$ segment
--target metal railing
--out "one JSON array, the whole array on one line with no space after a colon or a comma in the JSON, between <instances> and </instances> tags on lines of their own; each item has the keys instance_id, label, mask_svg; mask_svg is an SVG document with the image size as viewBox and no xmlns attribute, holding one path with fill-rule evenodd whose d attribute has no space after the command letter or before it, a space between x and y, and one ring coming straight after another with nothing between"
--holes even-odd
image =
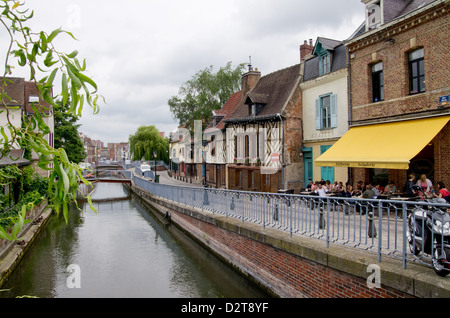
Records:
<instances>
[{"instance_id":1,"label":"metal railing","mask_svg":"<svg viewBox=\"0 0 450 318\"><path fill-rule=\"evenodd\" d=\"M407 237L407 217L410 212L419 207L438 206L442 209L450 209L450 205L433 203L399 200L367 199L340 197L323 197L308 195L281 194L239 191L232 190L175 186L160 184L134 176L133 181L135 185L152 194L162 198L188 206L219 214L246 222L260 224L262 228L270 227L289 232L291 236L300 235L325 241L328 248L333 243L366 250L376 253L380 262L383 255L388 255L402 260L404 269L408 261L431 265L431 255L422 254L418 256L411 253Z\"/></svg>"}]
</instances>

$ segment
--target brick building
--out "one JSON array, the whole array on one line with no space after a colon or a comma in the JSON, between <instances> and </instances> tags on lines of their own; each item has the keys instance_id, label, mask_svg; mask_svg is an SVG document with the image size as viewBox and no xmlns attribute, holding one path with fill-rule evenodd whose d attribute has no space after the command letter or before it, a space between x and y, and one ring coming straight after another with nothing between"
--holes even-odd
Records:
<instances>
[{"instance_id":1,"label":"brick building","mask_svg":"<svg viewBox=\"0 0 450 318\"><path fill-rule=\"evenodd\" d=\"M414 173L418 177L423 173L434 182L443 181L446 185L450 185L450 105L445 102L450 94L448 35L450 35L449 0L362 0L366 8L366 21L346 43L348 49L350 80L349 120L350 130L338 143L316 161L317 165L348 167L352 181L378 182L385 183L393 179L401 188L405 182L409 173Z\"/></svg>"}]
</instances>

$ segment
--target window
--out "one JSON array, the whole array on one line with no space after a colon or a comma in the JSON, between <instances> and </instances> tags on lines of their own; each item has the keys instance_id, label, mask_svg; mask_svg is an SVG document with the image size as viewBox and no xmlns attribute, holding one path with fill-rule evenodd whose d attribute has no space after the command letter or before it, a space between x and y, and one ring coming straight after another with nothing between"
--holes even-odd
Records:
<instances>
[{"instance_id":1,"label":"window","mask_svg":"<svg viewBox=\"0 0 450 318\"><path fill-rule=\"evenodd\" d=\"M316 129L320 130L325 129L337 128L337 95L332 94L328 94L320 97L316 100Z\"/></svg>"},{"instance_id":2,"label":"window","mask_svg":"<svg viewBox=\"0 0 450 318\"><path fill-rule=\"evenodd\" d=\"M29 98L29 103L39 103L40 99L39 101L39 96L30 95Z\"/></svg>"},{"instance_id":3,"label":"window","mask_svg":"<svg viewBox=\"0 0 450 318\"><path fill-rule=\"evenodd\" d=\"M216 149L216 145L215 136L211 136L211 144L210 142L211 148L211 156L214 157L215 157L216 150L214 149Z\"/></svg>"},{"instance_id":4,"label":"window","mask_svg":"<svg viewBox=\"0 0 450 318\"><path fill-rule=\"evenodd\" d=\"M422 48L409 53L409 74L410 90L410 94L415 94L425 92L425 81L424 58L424 49Z\"/></svg>"},{"instance_id":5,"label":"window","mask_svg":"<svg viewBox=\"0 0 450 318\"><path fill-rule=\"evenodd\" d=\"M319 71L320 75L323 75L329 73L331 68L330 58L330 54L328 53L325 54L319 57Z\"/></svg>"},{"instance_id":6,"label":"window","mask_svg":"<svg viewBox=\"0 0 450 318\"><path fill-rule=\"evenodd\" d=\"M372 101L375 102L383 101L384 99L384 85L383 68L383 64L384 63L380 62L375 64L372 67Z\"/></svg>"}]
</instances>

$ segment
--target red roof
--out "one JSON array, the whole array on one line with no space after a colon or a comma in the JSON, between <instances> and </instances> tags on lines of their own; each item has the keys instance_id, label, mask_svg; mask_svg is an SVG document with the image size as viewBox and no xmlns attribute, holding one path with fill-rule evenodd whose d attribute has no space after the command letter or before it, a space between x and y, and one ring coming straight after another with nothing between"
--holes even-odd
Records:
<instances>
[{"instance_id":1,"label":"red roof","mask_svg":"<svg viewBox=\"0 0 450 318\"><path fill-rule=\"evenodd\" d=\"M207 128L207 129L211 128L215 128L221 130L225 128L225 125L224 120L228 118L236 109L240 103L241 101L242 93L241 91L231 95L227 101L221 109L215 111L216 116L223 116L223 117L219 123L215 126L214 125L215 120L213 117L213 120Z\"/></svg>"}]
</instances>

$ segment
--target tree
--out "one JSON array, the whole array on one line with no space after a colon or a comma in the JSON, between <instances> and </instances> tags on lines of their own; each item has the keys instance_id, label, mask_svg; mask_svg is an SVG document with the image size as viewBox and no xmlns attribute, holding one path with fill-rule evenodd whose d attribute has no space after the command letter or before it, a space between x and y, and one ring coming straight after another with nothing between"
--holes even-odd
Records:
<instances>
[{"instance_id":1,"label":"tree","mask_svg":"<svg viewBox=\"0 0 450 318\"><path fill-rule=\"evenodd\" d=\"M148 161L155 160L154 156L154 152L157 151L157 160L162 160L168 163L169 159L168 153L169 147L169 143L168 139L161 136L159 132L155 127L156 126L150 125L152 126L143 126L139 127L137 131L134 135L130 135L129 139L130 147L130 151L132 155L133 160L139 161L143 159Z\"/></svg>"},{"instance_id":2,"label":"tree","mask_svg":"<svg viewBox=\"0 0 450 318\"><path fill-rule=\"evenodd\" d=\"M188 128L192 128L195 120L202 120L204 127L209 123L213 111L221 108L232 94L240 90L242 73L246 64L240 64L233 70L230 62L224 67L220 68L217 73L213 73L213 65L207 68L198 72L188 81L183 84L179 90L178 96L172 96L168 103L174 118L178 119L180 124L185 124Z\"/></svg>"},{"instance_id":3,"label":"tree","mask_svg":"<svg viewBox=\"0 0 450 318\"><path fill-rule=\"evenodd\" d=\"M75 123L78 121L79 117L73 114L68 112L70 104L68 101L64 106L61 101L57 101L58 107L54 107L54 123L55 127L54 132L54 142L55 148L64 148L67 154L69 161L76 163L82 162L86 157L86 153L84 149L84 146L79 136L78 129L80 125Z\"/></svg>"},{"instance_id":4,"label":"tree","mask_svg":"<svg viewBox=\"0 0 450 318\"><path fill-rule=\"evenodd\" d=\"M0 142L1 148L0 159L7 155L17 145L26 150L32 150L39 155L38 165L51 173L48 182L49 201L58 215L61 210L67 222L69 204L76 201L77 192L79 181L89 185L89 181L84 178L78 165L70 161L64 148L56 149L50 146L43 137L51 131L44 121L41 114L37 109L45 107L38 102L34 114L29 117L24 117L20 126L13 121L12 114L17 110L17 106L11 106L7 88L16 62L20 68L27 68L30 74L29 81L34 82L38 90L41 99L53 107L57 107L55 100L61 98L63 105L70 100L69 114L80 115L86 103L93 108L95 114L99 111L97 85L86 73L86 60L80 61L76 50L68 54L57 50L54 46L53 40L60 35L67 35L74 39L73 34L60 28L48 33L44 31L34 32L27 24L33 17L34 12L24 8L25 3L9 0L1 0L0 5L0 24L9 36L9 41L4 64L4 72L0 79L0 99L2 116L6 117L6 125L0 126ZM24 206L17 216L11 235L4 229L0 227L0 238L14 240L26 221L24 216L28 207ZM59 94L55 94L57 78L61 87ZM95 210L88 196L88 201L92 210Z\"/></svg>"}]
</instances>

